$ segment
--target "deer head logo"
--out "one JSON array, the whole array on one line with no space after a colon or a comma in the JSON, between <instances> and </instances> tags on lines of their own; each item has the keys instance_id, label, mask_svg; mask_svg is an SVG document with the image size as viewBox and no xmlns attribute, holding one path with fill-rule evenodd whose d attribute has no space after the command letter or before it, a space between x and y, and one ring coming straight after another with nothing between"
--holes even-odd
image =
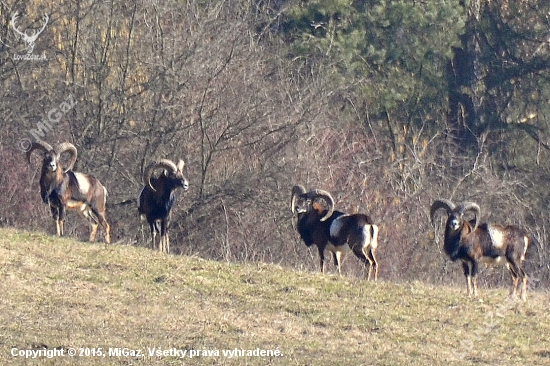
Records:
<instances>
[{"instance_id":1,"label":"deer head logo","mask_svg":"<svg viewBox=\"0 0 550 366\"><path fill-rule=\"evenodd\" d=\"M48 15L44 15L43 20L44 20L44 24L40 30L31 30L27 29L23 32L17 29L16 22L19 17L18 11L12 17L11 21L14 31L21 36L26 45L27 54L31 54L34 50L35 42L38 37L44 30L47 24L49 19Z\"/></svg>"}]
</instances>

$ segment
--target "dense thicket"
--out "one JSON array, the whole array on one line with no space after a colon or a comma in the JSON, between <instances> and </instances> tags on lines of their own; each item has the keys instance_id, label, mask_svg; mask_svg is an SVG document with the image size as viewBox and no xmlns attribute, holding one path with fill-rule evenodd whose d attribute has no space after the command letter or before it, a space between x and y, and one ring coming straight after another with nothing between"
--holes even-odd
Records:
<instances>
[{"instance_id":1,"label":"dense thicket","mask_svg":"<svg viewBox=\"0 0 550 366\"><path fill-rule=\"evenodd\" d=\"M78 170L95 174L109 190L108 212L114 241L146 246L148 235L141 226L135 204L144 167L154 158L184 159L191 190L178 200L173 216L171 235L174 252L230 261L265 261L316 270L317 254L300 243L289 210L290 189L295 183L332 191L338 209L368 212L380 225L381 278L391 280L462 281L459 265L450 263L441 252L442 229L433 230L428 220L429 207L435 198L478 201L482 209L482 219L525 226L535 240L526 265L535 286L550 282L548 235L550 224L546 183L550 177L548 124L550 91L550 4L544 1L408 1L404 0L324 1L85 1L3 1L0 6L0 115L4 132L1 137L2 185L0 220L1 224L53 232L49 209L38 199L38 163L28 166L23 151L37 135L50 142L71 141L79 148ZM43 26L45 13L50 19L31 50L12 26L30 36ZM72 214L67 225L68 234L86 238L81 219ZM487 270L482 279L492 283L510 280L504 270ZM343 264L347 275L360 275L360 266L351 257ZM67 101L77 102L71 109L61 107Z\"/></svg>"}]
</instances>

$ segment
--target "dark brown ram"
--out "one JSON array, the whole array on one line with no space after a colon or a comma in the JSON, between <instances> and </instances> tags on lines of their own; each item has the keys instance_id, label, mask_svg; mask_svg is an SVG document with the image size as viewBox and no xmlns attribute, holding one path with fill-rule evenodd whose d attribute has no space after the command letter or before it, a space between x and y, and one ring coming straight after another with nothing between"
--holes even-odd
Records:
<instances>
[{"instance_id":1,"label":"dark brown ram","mask_svg":"<svg viewBox=\"0 0 550 366\"><path fill-rule=\"evenodd\" d=\"M140 192L138 200L138 211L141 217L146 219L151 229L152 241L152 247L156 248L156 235L160 234L159 245L159 251L170 252L170 246L168 233L171 211L176 199L175 189L179 188L183 188L185 192L189 188L189 184L183 173L184 161L180 159L177 165L172 161L167 159L162 159L151 163L144 170L143 178L144 186ZM163 169L163 171L157 178L153 177L153 173L158 169Z\"/></svg>"},{"instance_id":2,"label":"dark brown ram","mask_svg":"<svg viewBox=\"0 0 550 366\"><path fill-rule=\"evenodd\" d=\"M324 273L325 250L329 250L332 254L334 262L340 274L342 256L350 250L369 268L367 278L369 281L374 271L374 281L378 279L378 264L375 254L378 243L378 227L369 216L362 214L349 214L339 211L334 211L334 200L330 193L324 190L316 189L307 192L303 186L298 185L293 187L291 194L291 207L292 213L297 215L297 229L306 246L316 245L320 256L320 270ZM320 199L324 200L329 207L325 209L318 201Z\"/></svg>"}]
</instances>

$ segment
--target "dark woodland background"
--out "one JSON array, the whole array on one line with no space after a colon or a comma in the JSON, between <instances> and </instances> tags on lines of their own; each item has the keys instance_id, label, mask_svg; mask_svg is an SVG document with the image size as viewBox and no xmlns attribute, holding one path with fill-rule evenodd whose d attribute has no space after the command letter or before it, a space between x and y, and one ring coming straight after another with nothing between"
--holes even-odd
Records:
<instances>
[{"instance_id":1,"label":"dark woodland background","mask_svg":"<svg viewBox=\"0 0 550 366\"><path fill-rule=\"evenodd\" d=\"M450 262L442 252L443 222L434 230L429 222L429 207L436 198L476 201L482 208L482 220L526 227L533 240L526 264L533 288L547 288L550 281L549 256L550 100L550 3L546 1L449 1L371 0L355 1L233 0L147 1L90 0L86 1L1 1L0 6L0 116L1 124L0 225L56 233L48 207L40 201L38 182L40 169L38 158L29 166L23 152L38 131L51 144L69 140L77 146L79 154L76 170L96 175L109 190L108 211L114 243L148 246L149 232L139 221L136 206L143 168L154 158L185 159L190 190L180 193L172 216L171 239L173 253L236 262L263 261L314 271L318 270L317 250L305 248L295 230L290 210L290 190L294 184L326 189L334 195L337 209L370 214L380 226L380 279L464 285L460 265ZM16 28L30 34L42 28L44 13L50 17L32 52L36 59L25 60L18 56L28 54L24 41L12 29L12 16L17 12ZM509 273L498 269L485 269L479 280L481 286L509 285ZM67 235L86 240L88 227L84 220L73 213L67 221ZM363 276L363 269L351 255L344 262L345 275ZM71 98L78 104L60 114L60 105Z\"/></svg>"}]
</instances>

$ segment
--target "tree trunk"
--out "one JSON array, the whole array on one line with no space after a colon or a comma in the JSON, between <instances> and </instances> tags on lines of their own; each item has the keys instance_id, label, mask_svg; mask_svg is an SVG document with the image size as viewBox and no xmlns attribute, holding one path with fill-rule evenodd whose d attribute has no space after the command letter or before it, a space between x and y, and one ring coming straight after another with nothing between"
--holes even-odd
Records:
<instances>
[{"instance_id":1,"label":"tree trunk","mask_svg":"<svg viewBox=\"0 0 550 366\"><path fill-rule=\"evenodd\" d=\"M477 30L480 16L480 0L474 0L469 5L469 17L466 27L466 31L461 37L462 48L454 48L454 55L448 66L448 85L449 107L448 122L451 129L451 134L457 143L465 147L476 144L477 138L483 131L485 124L483 120L482 105L485 92L483 64L480 59L481 51Z\"/></svg>"}]
</instances>

